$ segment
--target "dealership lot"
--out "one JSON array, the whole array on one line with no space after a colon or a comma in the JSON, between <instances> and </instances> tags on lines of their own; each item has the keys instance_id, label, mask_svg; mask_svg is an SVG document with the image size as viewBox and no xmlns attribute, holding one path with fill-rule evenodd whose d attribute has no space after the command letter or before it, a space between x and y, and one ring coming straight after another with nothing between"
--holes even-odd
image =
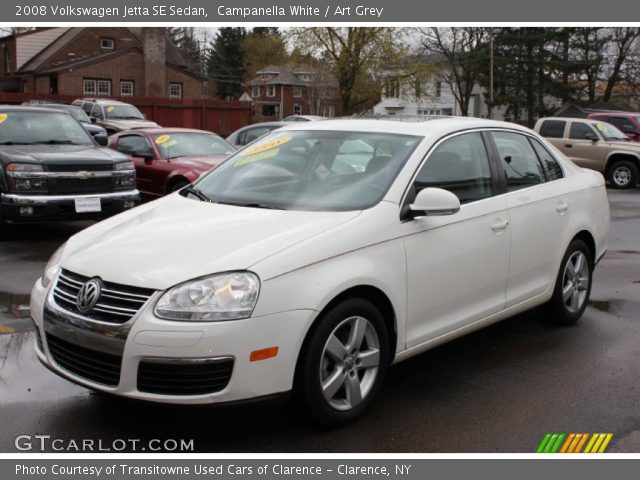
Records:
<instances>
[{"instance_id":1,"label":"dealership lot","mask_svg":"<svg viewBox=\"0 0 640 480\"><path fill-rule=\"evenodd\" d=\"M638 372L640 326L637 317L640 294L640 253L637 237L640 227L640 196L637 191L609 191L612 221L609 251L596 270L590 308L576 326L566 328L550 327L538 312L529 312L392 367L381 397L367 417L355 424L335 431L322 430L312 424L303 413L294 408L265 405L226 407L194 407L151 405L97 395L69 383L48 372L34 357L30 320L15 316L51 252L69 236L89 223L19 228L8 241L0 242L0 324L6 333L0 336L0 413L2 420L0 451L15 451L14 438L19 435L47 435L65 440L99 439L106 446L116 439L193 439L196 451L357 452L533 452L546 432L613 432L613 439L609 451L640 452L640 432Z\"/></svg>"}]
</instances>

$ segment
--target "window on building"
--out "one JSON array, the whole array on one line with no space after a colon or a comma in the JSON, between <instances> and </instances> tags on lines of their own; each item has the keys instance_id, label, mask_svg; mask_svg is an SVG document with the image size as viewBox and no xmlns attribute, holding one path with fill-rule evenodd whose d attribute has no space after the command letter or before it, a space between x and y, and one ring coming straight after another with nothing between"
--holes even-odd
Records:
<instances>
[{"instance_id":1,"label":"window on building","mask_svg":"<svg viewBox=\"0 0 640 480\"><path fill-rule=\"evenodd\" d=\"M392 78L386 81L385 88L385 96L393 98L400 98L400 83L398 78Z\"/></svg>"},{"instance_id":2,"label":"window on building","mask_svg":"<svg viewBox=\"0 0 640 480\"><path fill-rule=\"evenodd\" d=\"M28 93L30 92L29 83L27 81L23 81L23 91L24 93Z\"/></svg>"},{"instance_id":3,"label":"window on building","mask_svg":"<svg viewBox=\"0 0 640 480\"><path fill-rule=\"evenodd\" d=\"M293 114L296 115L302 115L302 106L299 104L294 104L293 107Z\"/></svg>"},{"instance_id":4,"label":"window on building","mask_svg":"<svg viewBox=\"0 0 640 480\"><path fill-rule=\"evenodd\" d=\"M436 81L435 86L435 96L437 97L441 97L442 89L442 82L440 81Z\"/></svg>"},{"instance_id":5,"label":"window on building","mask_svg":"<svg viewBox=\"0 0 640 480\"><path fill-rule=\"evenodd\" d=\"M104 37L100 39L100 43L101 49L105 51L109 51L114 50L115 46L115 44L114 39L110 38L104 38Z\"/></svg>"},{"instance_id":6,"label":"window on building","mask_svg":"<svg viewBox=\"0 0 640 480\"><path fill-rule=\"evenodd\" d=\"M442 110L440 109L418 109L416 114L423 116L438 116L442 115Z\"/></svg>"},{"instance_id":7,"label":"window on building","mask_svg":"<svg viewBox=\"0 0 640 480\"><path fill-rule=\"evenodd\" d=\"M181 99L183 98L182 85L181 83L170 83L169 88L169 98L172 99Z\"/></svg>"},{"instance_id":8,"label":"window on building","mask_svg":"<svg viewBox=\"0 0 640 480\"><path fill-rule=\"evenodd\" d=\"M100 96L110 96L111 94L111 81L109 80L98 80L97 83L97 95Z\"/></svg>"},{"instance_id":9,"label":"window on building","mask_svg":"<svg viewBox=\"0 0 640 480\"><path fill-rule=\"evenodd\" d=\"M132 81L126 80L122 80L120 83L120 95L123 96L133 96L134 88L134 82Z\"/></svg>"},{"instance_id":10,"label":"window on building","mask_svg":"<svg viewBox=\"0 0 640 480\"><path fill-rule=\"evenodd\" d=\"M83 95L86 96L95 96L96 94L96 81L94 80L84 79L83 82Z\"/></svg>"},{"instance_id":11,"label":"window on building","mask_svg":"<svg viewBox=\"0 0 640 480\"><path fill-rule=\"evenodd\" d=\"M253 87L252 85L251 96L255 98L256 98L260 96L260 86L258 85L254 85Z\"/></svg>"},{"instance_id":12,"label":"window on building","mask_svg":"<svg viewBox=\"0 0 640 480\"><path fill-rule=\"evenodd\" d=\"M11 73L11 55L10 50L9 48L5 48L5 74L7 74Z\"/></svg>"},{"instance_id":13,"label":"window on building","mask_svg":"<svg viewBox=\"0 0 640 480\"><path fill-rule=\"evenodd\" d=\"M322 116L329 118L331 118L335 116L335 109L333 105L323 105L322 108Z\"/></svg>"},{"instance_id":14,"label":"window on building","mask_svg":"<svg viewBox=\"0 0 640 480\"><path fill-rule=\"evenodd\" d=\"M262 107L262 112L263 116L274 116L278 114L279 106L275 104L264 104Z\"/></svg>"},{"instance_id":15,"label":"window on building","mask_svg":"<svg viewBox=\"0 0 640 480\"><path fill-rule=\"evenodd\" d=\"M268 85L267 88L267 97L275 97L275 95L276 89L274 85Z\"/></svg>"},{"instance_id":16,"label":"window on building","mask_svg":"<svg viewBox=\"0 0 640 480\"><path fill-rule=\"evenodd\" d=\"M415 82L414 86L415 88L415 98L419 99L421 97L422 91L422 85L420 79L416 79Z\"/></svg>"},{"instance_id":17,"label":"window on building","mask_svg":"<svg viewBox=\"0 0 640 480\"><path fill-rule=\"evenodd\" d=\"M312 75L308 73L304 73L299 75L299 78L304 81L311 81L312 79Z\"/></svg>"},{"instance_id":18,"label":"window on building","mask_svg":"<svg viewBox=\"0 0 640 480\"><path fill-rule=\"evenodd\" d=\"M293 89L293 96L296 97L302 97L302 87L298 86L294 86Z\"/></svg>"}]
</instances>

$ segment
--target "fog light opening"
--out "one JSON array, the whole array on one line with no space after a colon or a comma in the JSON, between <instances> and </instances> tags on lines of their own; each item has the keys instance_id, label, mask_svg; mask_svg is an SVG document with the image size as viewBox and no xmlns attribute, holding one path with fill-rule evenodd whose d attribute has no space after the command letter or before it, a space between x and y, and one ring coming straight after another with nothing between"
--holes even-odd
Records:
<instances>
[{"instance_id":1,"label":"fog light opening","mask_svg":"<svg viewBox=\"0 0 640 480\"><path fill-rule=\"evenodd\" d=\"M270 358L277 356L280 347L270 347L263 349L254 351L250 353L250 360L251 362L264 360Z\"/></svg>"}]
</instances>

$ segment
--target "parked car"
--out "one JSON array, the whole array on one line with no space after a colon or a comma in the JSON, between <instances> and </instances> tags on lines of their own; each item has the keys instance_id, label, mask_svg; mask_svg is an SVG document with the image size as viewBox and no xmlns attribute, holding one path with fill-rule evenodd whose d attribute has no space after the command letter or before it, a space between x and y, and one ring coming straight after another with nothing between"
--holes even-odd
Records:
<instances>
[{"instance_id":1,"label":"parked car","mask_svg":"<svg viewBox=\"0 0 640 480\"><path fill-rule=\"evenodd\" d=\"M143 194L160 196L182 188L196 180L202 174L214 168L229 156L236 151L235 147L214 133L199 130L176 128L155 128L121 132L110 137L108 146L132 157L136 170L137 187Z\"/></svg>"},{"instance_id":2,"label":"parked car","mask_svg":"<svg viewBox=\"0 0 640 480\"><path fill-rule=\"evenodd\" d=\"M640 144L630 141L625 134L612 125L604 122L586 119L551 117L538 120L534 128L538 132L576 164L582 167L591 169L601 172L609 181L612 187L622 189L631 188L637 185L639 177Z\"/></svg>"},{"instance_id":3,"label":"parked car","mask_svg":"<svg viewBox=\"0 0 640 480\"><path fill-rule=\"evenodd\" d=\"M149 120L134 106L123 102L107 99L84 98L72 101L72 105L80 107L88 114L92 122L95 122L106 129L108 135L127 130L142 128L154 128L160 126L155 122Z\"/></svg>"},{"instance_id":4,"label":"parked car","mask_svg":"<svg viewBox=\"0 0 640 480\"><path fill-rule=\"evenodd\" d=\"M622 112L610 111L612 112L592 113L587 116L590 119L609 123L613 125L623 132L627 137L636 142L640 142L640 113L636 112Z\"/></svg>"},{"instance_id":5,"label":"parked car","mask_svg":"<svg viewBox=\"0 0 640 480\"><path fill-rule=\"evenodd\" d=\"M281 121L279 122L265 122L252 124L238 129L227 137L228 142L238 147L247 145L264 135L274 130L290 124L290 122L285 122Z\"/></svg>"},{"instance_id":6,"label":"parked car","mask_svg":"<svg viewBox=\"0 0 640 480\"><path fill-rule=\"evenodd\" d=\"M92 136L99 135L107 135L106 130L92 121L82 108L77 106L58 103L39 100L29 101L23 102L23 105L45 107L45 108L61 110L65 111L72 115Z\"/></svg>"},{"instance_id":7,"label":"parked car","mask_svg":"<svg viewBox=\"0 0 640 480\"><path fill-rule=\"evenodd\" d=\"M283 119L283 121L300 122L315 121L327 119L327 117L311 115L292 115Z\"/></svg>"},{"instance_id":8,"label":"parked car","mask_svg":"<svg viewBox=\"0 0 640 480\"><path fill-rule=\"evenodd\" d=\"M576 166L539 136L524 127L489 120L448 118L416 123L372 120L347 120L299 123L273 132L237 153L185 189L93 226L73 236L52 257L31 293L31 310L38 332L37 358L54 372L76 383L116 395L158 402L190 404L238 402L297 390L311 412L326 425L341 425L360 416L380 392L388 366L472 331L537 306L545 306L550 319L564 326L578 321L588 304L594 268L606 250L610 216L603 176ZM355 140L372 146L364 171L356 168L341 151Z\"/></svg>"},{"instance_id":9,"label":"parked car","mask_svg":"<svg viewBox=\"0 0 640 480\"><path fill-rule=\"evenodd\" d=\"M139 194L135 187L135 172L133 164L127 156L107 148L100 147L94 139L107 143L106 136L91 137L70 114L54 109L47 109L40 107L24 107L0 106L0 231L8 229L10 223L73 219L102 218L131 208L139 203Z\"/></svg>"}]
</instances>

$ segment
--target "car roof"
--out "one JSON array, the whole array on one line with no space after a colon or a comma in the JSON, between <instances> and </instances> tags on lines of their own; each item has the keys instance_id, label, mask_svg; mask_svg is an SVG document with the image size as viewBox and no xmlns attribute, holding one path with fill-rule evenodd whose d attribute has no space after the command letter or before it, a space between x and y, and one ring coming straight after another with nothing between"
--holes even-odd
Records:
<instances>
[{"instance_id":1,"label":"car roof","mask_svg":"<svg viewBox=\"0 0 640 480\"><path fill-rule=\"evenodd\" d=\"M0 111L5 112L36 112L43 113L41 112L56 113L61 113L59 108L52 108L46 105L28 106L2 105L0 105ZM63 112L67 115L69 113Z\"/></svg>"},{"instance_id":2,"label":"car roof","mask_svg":"<svg viewBox=\"0 0 640 480\"><path fill-rule=\"evenodd\" d=\"M590 124L601 123L602 123L602 120L590 119L590 118L568 117L545 117L539 119L538 122L540 122L548 120L571 121L582 121Z\"/></svg>"},{"instance_id":3,"label":"car roof","mask_svg":"<svg viewBox=\"0 0 640 480\"><path fill-rule=\"evenodd\" d=\"M123 131L118 133L118 135L135 132L138 133L140 132L145 133L152 135L156 134L179 133L197 133L219 135L214 132L207 131L203 130L186 128L174 127L149 127L147 128L141 128Z\"/></svg>"},{"instance_id":4,"label":"car roof","mask_svg":"<svg viewBox=\"0 0 640 480\"><path fill-rule=\"evenodd\" d=\"M431 137L436 137L463 130L468 130L480 128L506 128L531 133L530 129L516 124L507 122L469 117L458 117L450 116L434 118L414 116L408 117L402 116L396 118L392 117L377 118L348 118L324 120L320 122L292 122L278 131L289 130L337 130L341 131L393 133Z\"/></svg>"},{"instance_id":5,"label":"car roof","mask_svg":"<svg viewBox=\"0 0 640 480\"><path fill-rule=\"evenodd\" d=\"M261 122L245 125L245 126L238 129L239 130L252 127L267 126L271 125L280 126L292 125L301 122L285 121L271 121L269 122Z\"/></svg>"},{"instance_id":6,"label":"car roof","mask_svg":"<svg viewBox=\"0 0 640 480\"><path fill-rule=\"evenodd\" d=\"M76 101L81 101L94 103L103 104L111 104L130 105L128 103L116 100L99 98L79 98L81 99L76 99Z\"/></svg>"},{"instance_id":7,"label":"car roof","mask_svg":"<svg viewBox=\"0 0 640 480\"><path fill-rule=\"evenodd\" d=\"M601 112L595 112L589 113L589 117L598 115L611 116L609 115L622 116L633 117L640 115L640 113L636 112L616 111L603 111Z\"/></svg>"}]
</instances>

